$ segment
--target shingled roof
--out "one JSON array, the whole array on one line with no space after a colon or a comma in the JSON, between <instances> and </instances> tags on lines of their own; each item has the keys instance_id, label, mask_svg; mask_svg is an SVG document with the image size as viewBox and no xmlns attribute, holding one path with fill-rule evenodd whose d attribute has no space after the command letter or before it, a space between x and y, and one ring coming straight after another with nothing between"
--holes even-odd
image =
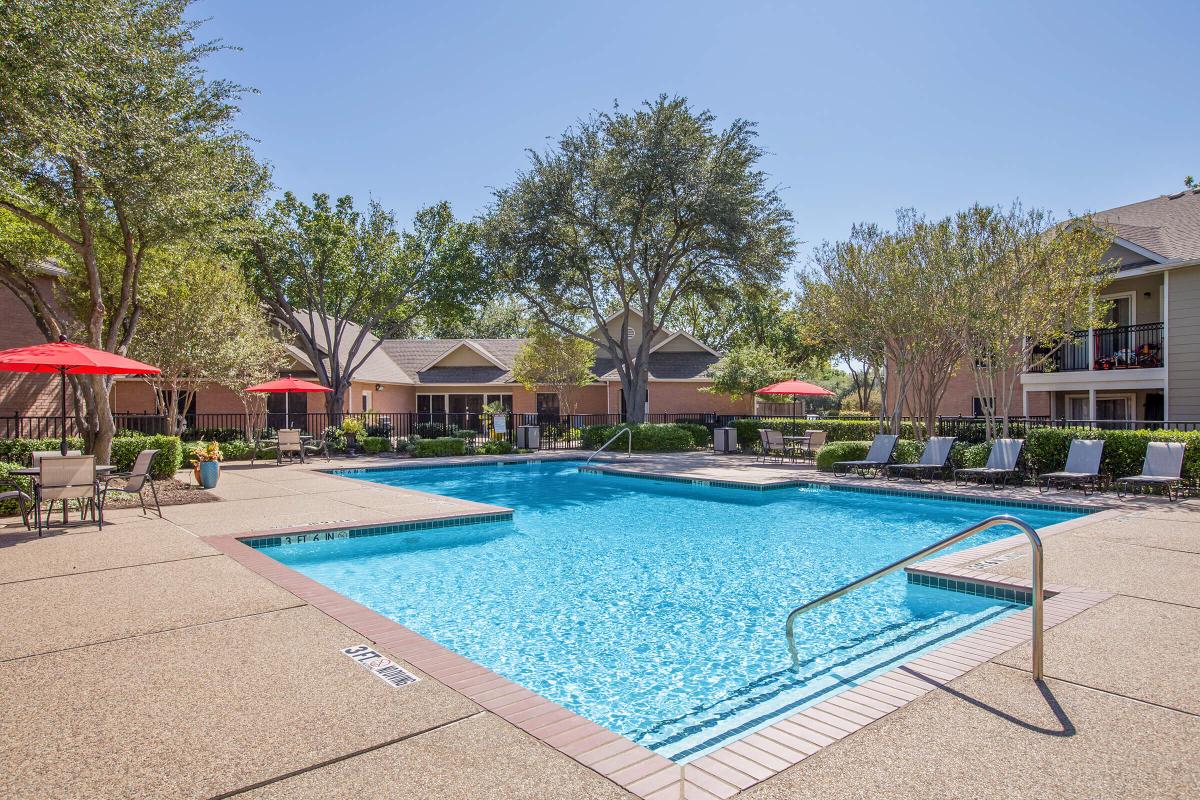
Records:
<instances>
[{"instance_id":1,"label":"shingled roof","mask_svg":"<svg viewBox=\"0 0 1200 800\"><path fill-rule=\"evenodd\" d=\"M1092 215L1110 226L1116 235L1169 261L1200 259L1200 189L1190 189L1185 191L1098 212Z\"/></svg>"},{"instance_id":2,"label":"shingled roof","mask_svg":"<svg viewBox=\"0 0 1200 800\"><path fill-rule=\"evenodd\" d=\"M503 365L504 369L494 366L435 366L421 370L436 359L449 353L463 344L464 339L394 339L384 341L381 348L417 385L462 384L501 384L513 382L511 368L517 352L525 339L469 339ZM650 377L656 380L689 380L706 378L707 370L720 358L709 352L658 351L649 355ZM599 381L619 380L612 358L599 357L593 370Z\"/></svg>"}]
</instances>

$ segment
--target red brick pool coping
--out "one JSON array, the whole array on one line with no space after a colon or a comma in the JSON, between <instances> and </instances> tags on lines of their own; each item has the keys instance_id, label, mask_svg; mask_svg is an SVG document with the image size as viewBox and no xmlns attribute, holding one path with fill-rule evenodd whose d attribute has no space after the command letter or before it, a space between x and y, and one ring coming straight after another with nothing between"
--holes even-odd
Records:
<instances>
[{"instance_id":1,"label":"red brick pool coping","mask_svg":"<svg viewBox=\"0 0 1200 800\"><path fill-rule=\"evenodd\" d=\"M645 800L731 798L742 790L771 777L1000 654L1031 640L1031 611L1026 609L985 626L874 678L736 740L681 766L446 648L278 562L240 540L344 529L347 525L326 525L270 530L253 533L204 537L205 542L371 641L375 645ZM908 568L909 573L1029 592L1029 580L986 572L987 560L1026 541L1019 535L925 561ZM1046 585L1044 626L1048 629L1109 598L1111 594L1061 585ZM1042 538L1119 513L1105 511L1043 529ZM452 514L421 519L454 519L474 515Z\"/></svg>"}]
</instances>

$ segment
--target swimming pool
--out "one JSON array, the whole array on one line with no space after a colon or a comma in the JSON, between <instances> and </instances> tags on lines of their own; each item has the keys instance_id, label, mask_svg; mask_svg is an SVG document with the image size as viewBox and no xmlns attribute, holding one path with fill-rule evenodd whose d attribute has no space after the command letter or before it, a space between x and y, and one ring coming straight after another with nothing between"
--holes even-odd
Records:
<instances>
[{"instance_id":1,"label":"swimming pool","mask_svg":"<svg viewBox=\"0 0 1200 800\"><path fill-rule=\"evenodd\" d=\"M790 609L989 515L1013 511L1005 506L808 488L756 491L579 472L577 462L551 462L347 472L350 477L513 508L513 520L263 548L267 555L506 677L669 758L684 763L787 714L791 714L1020 607L1010 602L910 584L899 573L807 614L796 629L802 669L791 671L782 625ZM1070 519L1077 513L1021 508L1016 513L1037 528ZM1001 526L961 546L978 545L1017 532Z\"/></svg>"}]
</instances>

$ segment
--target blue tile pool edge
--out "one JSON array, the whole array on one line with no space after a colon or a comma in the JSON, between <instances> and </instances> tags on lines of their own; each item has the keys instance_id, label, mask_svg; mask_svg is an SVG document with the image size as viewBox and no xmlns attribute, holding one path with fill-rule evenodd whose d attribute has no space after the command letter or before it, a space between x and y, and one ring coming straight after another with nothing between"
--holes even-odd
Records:
<instances>
[{"instance_id":1,"label":"blue tile pool edge","mask_svg":"<svg viewBox=\"0 0 1200 800\"><path fill-rule=\"evenodd\" d=\"M474 514L404 522L385 523L350 527L342 527L307 531L285 532L269 535L256 534L237 538L241 543L258 550L290 544L360 538L423 530L512 521L513 513L509 511L481 514Z\"/></svg>"}]
</instances>

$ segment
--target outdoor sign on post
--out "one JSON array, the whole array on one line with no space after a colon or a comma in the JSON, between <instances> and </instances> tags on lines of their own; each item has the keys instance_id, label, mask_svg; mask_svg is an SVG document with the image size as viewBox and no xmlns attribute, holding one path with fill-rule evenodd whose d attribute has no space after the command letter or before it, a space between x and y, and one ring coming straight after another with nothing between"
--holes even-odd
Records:
<instances>
[{"instance_id":1,"label":"outdoor sign on post","mask_svg":"<svg viewBox=\"0 0 1200 800\"><path fill-rule=\"evenodd\" d=\"M503 414L493 415L493 429L498 434L507 434L506 420L506 416Z\"/></svg>"}]
</instances>

